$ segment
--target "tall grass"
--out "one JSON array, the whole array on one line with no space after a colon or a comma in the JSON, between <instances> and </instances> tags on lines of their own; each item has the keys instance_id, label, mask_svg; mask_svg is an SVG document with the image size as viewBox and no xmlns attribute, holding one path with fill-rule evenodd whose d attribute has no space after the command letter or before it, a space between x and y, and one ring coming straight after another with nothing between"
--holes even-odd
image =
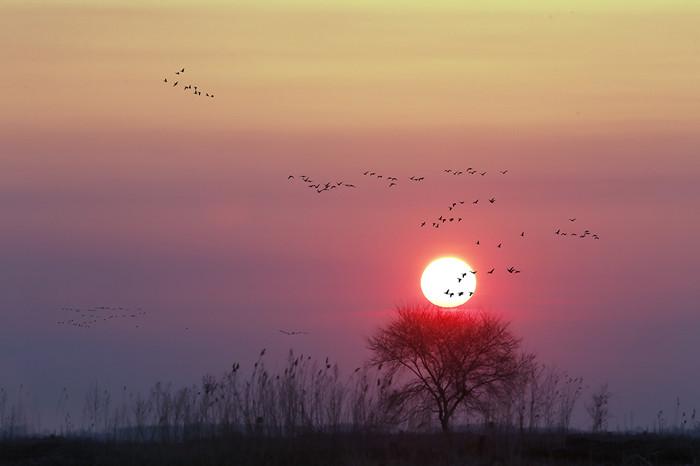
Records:
<instances>
[{"instance_id":1,"label":"tall grass","mask_svg":"<svg viewBox=\"0 0 700 466\"><path fill-rule=\"evenodd\" d=\"M159 382L143 393L128 392L126 386L114 393L95 383L82 395L83 407L81 414L70 411L71 399L66 388L62 388L57 404L57 412L61 423L50 432L63 436L83 436L116 441L145 442L175 442L232 435L279 436L290 437L318 433L410 431L434 431L439 425L434 412L424 402L407 406L392 379L379 367L365 366L343 373L336 363L289 351L284 364L278 371L270 371L266 365L263 351L247 372L236 362L224 374L204 376L198 384L182 387ZM458 429L485 430L504 433L565 432L570 428L572 413L582 391L582 381L550 366L533 366L523 373L509 391L492 395L477 406L465 406L454 421ZM28 415L26 391L21 387L12 398L5 388L0 388L0 437L7 439L40 432L42 427ZM694 432L700 429L694 411L682 411L678 402L679 415L675 432ZM670 431L661 411L653 429L658 432Z\"/></svg>"}]
</instances>

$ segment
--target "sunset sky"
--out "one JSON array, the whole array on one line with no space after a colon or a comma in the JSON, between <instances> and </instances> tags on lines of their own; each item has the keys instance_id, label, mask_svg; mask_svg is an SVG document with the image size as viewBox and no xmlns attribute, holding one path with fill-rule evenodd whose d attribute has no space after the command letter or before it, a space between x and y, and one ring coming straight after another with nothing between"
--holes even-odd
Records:
<instances>
[{"instance_id":1,"label":"sunset sky","mask_svg":"<svg viewBox=\"0 0 700 466\"><path fill-rule=\"evenodd\" d=\"M63 386L78 394L93 382L142 390L158 379L191 384L206 372L221 373L235 361L248 362L265 346L274 365L290 347L354 367L366 357L365 338L390 316L394 305L424 301L418 281L425 265L443 254L461 256L479 271L497 267L494 276L479 276L476 295L465 306L505 315L530 351L594 385L610 382L614 427L633 411L638 425L649 425L655 413L676 403L700 409L700 368L697 357L700 328L700 5L693 1L355 1L26 1L4 0L0 5L0 354L0 385L12 390L24 383L36 404L50 412ZM149 314L138 323L120 321L85 329L55 325L65 316L61 306L140 306ZM452 201L481 198L482 204L461 206L465 222L438 231L418 225L443 213ZM357 188L317 194L288 174L357 184ZM559 238L555 229L572 229L568 219L601 235L600 241ZM391 189L361 173L370 169L403 180ZM191 81L216 95L208 100L185 93L180 87ZM448 176L444 168L488 170L487 176ZM185 66L179 88L162 82ZM286 338L278 329L306 330L311 334ZM512 264L523 270L517 277L504 272ZM408 183L407 176L426 176L423 183Z\"/></svg>"}]
</instances>

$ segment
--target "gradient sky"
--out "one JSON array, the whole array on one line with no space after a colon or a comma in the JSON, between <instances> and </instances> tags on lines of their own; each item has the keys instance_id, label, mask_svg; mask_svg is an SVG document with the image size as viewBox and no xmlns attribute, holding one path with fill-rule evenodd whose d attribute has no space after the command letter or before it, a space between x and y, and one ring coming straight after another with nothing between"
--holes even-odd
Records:
<instances>
[{"instance_id":1,"label":"gradient sky","mask_svg":"<svg viewBox=\"0 0 700 466\"><path fill-rule=\"evenodd\" d=\"M431 258L457 254L479 269L517 265L524 271L517 279L502 273L481 280L469 306L502 313L541 359L584 377L590 385L610 382L615 427L632 411L639 424L650 423L657 410L671 407L678 395L683 406L700 407L700 373L698 369L700 229L700 7L694 2L628 1L357 1L337 2L115 1L8 1L0 3L0 93L0 385L14 390L23 383L49 418L62 386L80 394L91 382L142 389L158 379L190 384L204 373L224 371L234 361L250 361L263 346L279 361L290 346L353 367L365 357L364 338L389 317L394 304L420 301L419 276ZM119 322L87 330L56 326L61 306L141 306L149 312L139 328ZM439 215L451 201L494 195L499 201L491 208L472 209L461 226L439 231L419 229L420 220ZM320 196L285 178L289 173L356 183L359 188ZM198 99L163 84L162 79L184 66L190 79L215 92L215 100ZM601 235L601 241L561 240L551 233L570 217ZM367 168L398 177L426 176L422 185L403 183L391 191L361 175ZM444 177L442 169L471 167L511 170L507 176ZM310 335L293 339L277 334L280 328L309 330ZM502 251L473 244L504 241Z\"/></svg>"}]
</instances>

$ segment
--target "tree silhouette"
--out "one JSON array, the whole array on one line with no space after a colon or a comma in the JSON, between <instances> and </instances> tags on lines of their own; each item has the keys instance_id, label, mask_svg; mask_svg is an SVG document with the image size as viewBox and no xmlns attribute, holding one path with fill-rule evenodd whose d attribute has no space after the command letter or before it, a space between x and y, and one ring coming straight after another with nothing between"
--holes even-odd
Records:
<instances>
[{"instance_id":1,"label":"tree silhouette","mask_svg":"<svg viewBox=\"0 0 700 466\"><path fill-rule=\"evenodd\" d=\"M520 341L509 330L508 323L495 316L481 312L446 310L433 306L416 306L398 307L395 319L375 333L367 342L372 354L371 363L385 366L399 384L397 390L406 402L412 402L415 408L429 409L438 416L442 430L446 432L450 430L450 422L457 408L462 405L470 409L479 407L486 397L509 389L516 381L521 370L532 361L532 356L520 354Z\"/></svg>"}]
</instances>

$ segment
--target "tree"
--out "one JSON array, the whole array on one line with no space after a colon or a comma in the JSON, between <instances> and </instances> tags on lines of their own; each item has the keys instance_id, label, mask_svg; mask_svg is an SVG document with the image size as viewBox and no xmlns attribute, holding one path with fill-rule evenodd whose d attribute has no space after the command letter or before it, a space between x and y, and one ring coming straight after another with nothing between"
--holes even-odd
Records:
<instances>
[{"instance_id":1,"label":"tree","mask_svg":"<svg viewBox=\"0 0 700 466\"><path fill-rule=\"evenodd\" d=\"M437 415L443 431L449 431L451 419L459 406L463 405L470 409L480 409L488 396L508 391L517 380L522 368L531 363L532 357L520 354L520 341L510 331L506 322L488 313L456 310L445 310L432 306L410 306L398 308L396 318L369 338L368 345L373 354L371 362L376 365L384 365L399 385L398 392L406 402L414 402L416 408L429 408Z\"/></svg>"},{"instance_id":2,"label":"tree","mask_svg":"<svg viewBox=\"0 0 700 466\"><path fill-rule=\"evenodd\" d=\"M596 433L604 431L607 427L607 424L609 413L608 405L611 394L606 383L600 387L597 391L593 392L591 396L591 401L586 405L586 409L592 421L592 431Z\"/></svg>"}]
</instances>

